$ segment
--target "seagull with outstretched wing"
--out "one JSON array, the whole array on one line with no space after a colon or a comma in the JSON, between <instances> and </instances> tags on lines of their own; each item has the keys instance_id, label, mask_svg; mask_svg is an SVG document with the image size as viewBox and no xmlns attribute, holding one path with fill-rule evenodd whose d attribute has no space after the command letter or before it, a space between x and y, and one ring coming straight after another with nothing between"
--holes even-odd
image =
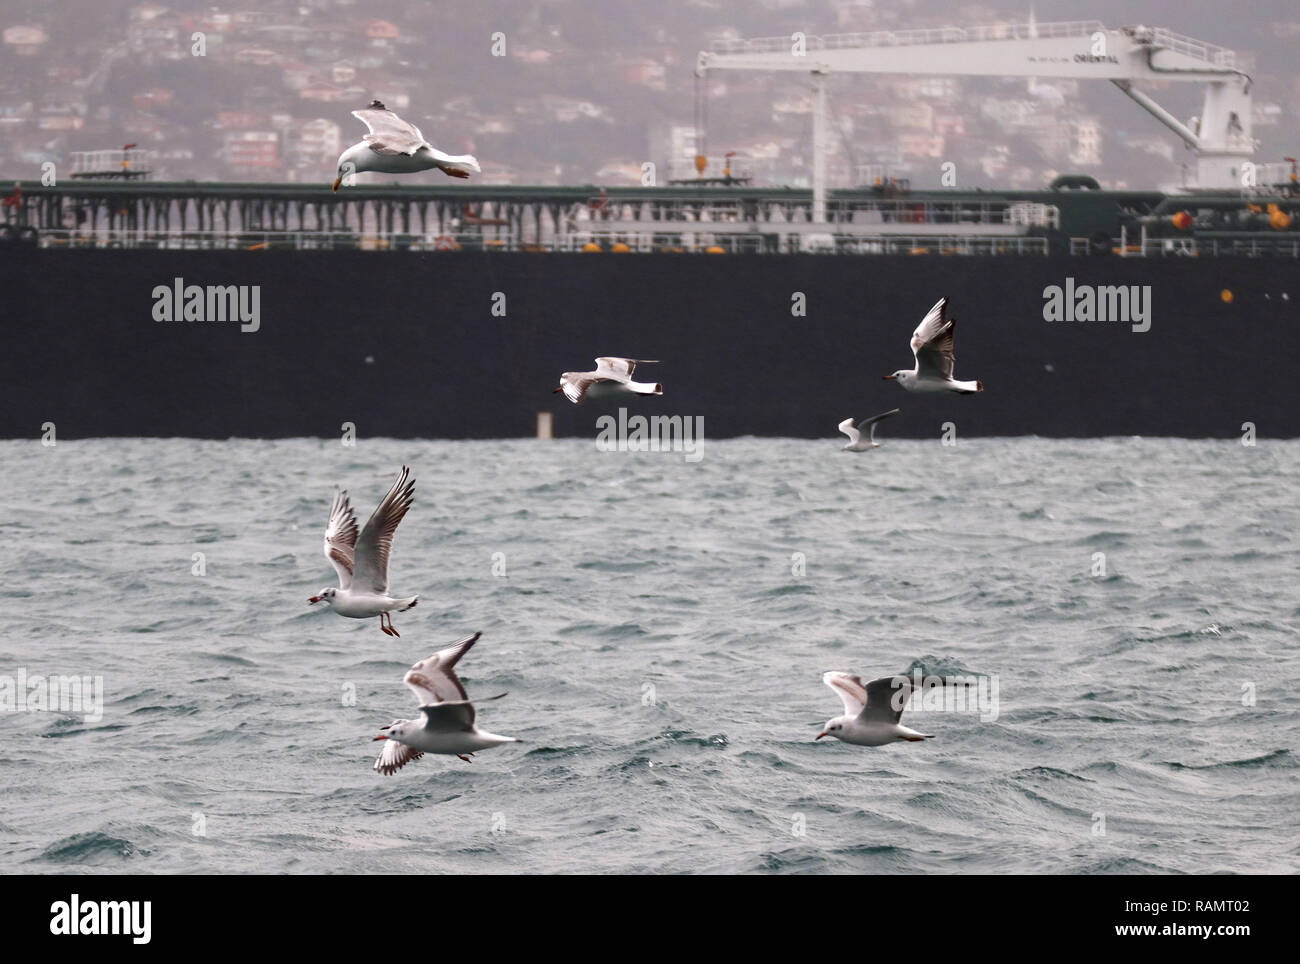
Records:
<instances>
[{"instance_id":1,"label":"seagull with outstretched wing","mask_svg":"<svg viewBox=\"0 0 1300 964\"><path fill-rule=\"evenodd\" d=\"M427 753L454 755L469 763L471 753L519 740L479 730L476 725L476 711L455 671L456 664L480 638L481 633L473 633L412 666L404 676L404 682L416 697L423 717L419 720L396 720L384 727L374 741L386 741L373 766L382 775L391 775L407 763ZM503 693L484 700L497 700L507 695Z\"/></svg>"},{"instance_id":2,"label":"seagull with outstretched wing","mask_svg":"<svg viewBox=\"0 0 1300 964\"><path fill-rule=\"evenodd\" d=\"M982 381L958 381L953 378L955 356L954 347L955 319L948 315L948 299L944 296L933 306L915 330L910 343L915 359L913 371L901 370L882 377L887 380L896 380L904 389L915 392L950 392L968 394L983 391Z\"/></svg>"},{"instance_id":3,"label":"seagull with outstretched wing","mask_svg":"<svg viewBox=\"0 0 1300 964\"><path fill-rule=\"evenodd\" d=\"M336 491L323 542L324 554L336 571L339 581L338 587L326 587L307 601L312 604L323 601L339 615L354 618L380 617L382 631L391 636L400 636L392 623L391 611L406 611L417 604L419 596L393 597L388 592L388 565L395 530L413 503L414 482L409 469L404 466L389 491L360 532L346 491Z\"/></svg>"},{"instance_id":4,"label":"seagull with outstretched wing","mask_svg":"<svg viewBox=\"0 0 1300 964\"><path fill-rule=\"evenodd\" d=\"M843 703L845 714L828 721L815 739L830 736L847 743L866 746L879 746L898 741L921 741L933 737L900 724L902 712L913 691L914 679L909 676L883 677L864 683L858 676L842 672L827 672L823 677L824 683L835 691Z\"/></svg>"},{"instance_id":5,"label":"seagull with outstretched wing","mask_svg":"<svg viewBox=\"0 0 1300 964\"><path fill-rule=\"evenodd\" d=\"M464 178L482 171L474 155L448 155L429 144L418 127L401 118L375 99L367 108L351 112L367 126L369 132L357 143L351 146L340 155L333 190L337 191L347 176L366 171L389 173L408 173L437 168L450 176Z\"/></svg>"},{"instance_id":6,"label":"seagull with outstretched wing","mask_svg":"<svg viewBox=\"0 0 1300 964\"><path fill-rule=\"evenodd\" d=\"M894 409L855 423L851 417L838 424L838 429L849 438L849 443L842 447L842 451L862 452L880 447L880 443L876 442L874 436L876 423L886 418L900 413L901 409ZM864 428L869 430L869 436L867 440L862 439L861 432Z\"/></svg>"},{"instance_id":7,"label":"seagull with outstretched wing","mask_svg":"<svg viewBox=\"0 0 1300 964\"><path fill-rule=\"evenodd\" d=\"M565 372L560 377L560 386L554 389L555 393L563 392L569 400L580 405L584 400L633 395L663 395L662 383L648 383L632 381L631 377L638 364L656 364L656 360L636 359L617 357L597 357L595 370L590 372Z\"/></svg>"}]
</instances>

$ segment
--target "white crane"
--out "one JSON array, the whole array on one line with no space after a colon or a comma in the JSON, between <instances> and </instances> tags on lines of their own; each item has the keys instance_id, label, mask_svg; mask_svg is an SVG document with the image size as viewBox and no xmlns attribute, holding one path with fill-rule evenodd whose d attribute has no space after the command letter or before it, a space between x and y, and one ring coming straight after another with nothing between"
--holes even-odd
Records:
<instances>
[{"instance_id":1,"label":"white crane","mask_svg":"<svg viewBox=\"0 0 1300 964\"><path fill-rule=\"evenodd\" d=\"M893 73L922 75L1013 76L1109 80L1176 134L1197 154L1197 185L1202 189L1240 188L1256 146L1251 134L1251 78L1235 66L1235 52L1158 28L1141 26L1111 29L1096 21L1073 21L809 36L802 35L721 42L698 55L696 73L700 78L715 70L764 70L808 72L813 80L813 222L825 223L827 129L825 79L829 73ZM1194 130L1181 122L1133 84L1144 81L1205 82L1205 104Z\"/></svg>"}]
</instances>

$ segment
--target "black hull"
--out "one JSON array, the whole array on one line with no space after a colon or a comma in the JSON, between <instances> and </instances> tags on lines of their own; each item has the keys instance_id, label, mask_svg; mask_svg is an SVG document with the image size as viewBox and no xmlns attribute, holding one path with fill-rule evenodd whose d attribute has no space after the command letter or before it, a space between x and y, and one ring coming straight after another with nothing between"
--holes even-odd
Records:
<instances>
[{"instance_id":1,"label":"black hull","mask_svg":"<svg viewBox=\"0 0 1300 964\"><path fill-rule=\"evenodd\" d=\"M546 254L464 252L386 253L355 251L64 251L9 246L0 255L6 322L0 437L38 437L43 422L56 422L59 439L100 436L277 437L338 435L345 421L367 437L488 438L534 435L537 412L554 412L556 436L592 435L595 417L617 405L573 406L552 392L561 371L589 369L596 354L662 359L637 375L664 383L666 394L629 405L642 414L703 416L707 436L833 437L839 420L901 406L885 433L894 437L935 437L949 420L959 435L1238 437L1243 422L1254 422L1261 437L1297 436L1297 402L1286 386L1300 369L1300 262L1282 259L1184 259ZM956 377L982 380L987 390L975 396L912 396L880 376L911 365L908 336L929 305L946 293L959 320ZM1084 285L1152 285L1152 329L1140 334L1121 322L1045 322L1043 289L1069 277ZM243 333L233 322L153 321L153 289L178 277L197 285L260 285L260 331ZM807 316L791 316L792 293L806 294ZM494 292L505 294L506 317L492 315Z\"/></svg>"}]
</instances>

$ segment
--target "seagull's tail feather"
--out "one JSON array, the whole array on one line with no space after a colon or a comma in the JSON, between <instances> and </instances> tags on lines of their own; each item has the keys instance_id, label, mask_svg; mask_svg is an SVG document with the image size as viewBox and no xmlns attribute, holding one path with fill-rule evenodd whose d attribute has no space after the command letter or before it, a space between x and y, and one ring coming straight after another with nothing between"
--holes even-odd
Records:
<instances>
[{"instance_id":1,"label":"seagull's tail feather","mask_svg":"<svg viewBox=\"0 0 1300 964\"><path fill-rule=\"evenodd\" d=\"M481 173L481 168L476 158L472 155L446 155L438 152L437 157L438 167L449 175L459 177L468 177L470 173Z\"/></svg>"},{"instance_id":2,"label":"seagull's tail feather","mask_svg":"<svg viewBox=\"0 0 1300 964\"><path fill-rule=\"evenodd\" d=\"M925 740L935 738L930 734L925 734L907 727L899 725L897 732L898 738L911 742L920 742Z\"/></svg>"},{"instance_id":3,"label":"seagull's tail feather","mask_svg":"<svg viewBox=\"0 0 1300 964\"><path fill-rule=\"evenodd\" d=\"M627 386L630 390L636 393L646 395L663 395L663 387L661 383L649 383L629 382Z\"/></svg>"},{"instance_id":4,"label":"seagull's tail feather","mask_svg":"<svg viewBox=\"0 0 1300 964\"><path fill-rule=\"evenodd\" d=\"M397 608L397 612L403 612L416 606L418 602L419 597L418 594L402 601L402 605Z\"/></svg>"}]
</instances>

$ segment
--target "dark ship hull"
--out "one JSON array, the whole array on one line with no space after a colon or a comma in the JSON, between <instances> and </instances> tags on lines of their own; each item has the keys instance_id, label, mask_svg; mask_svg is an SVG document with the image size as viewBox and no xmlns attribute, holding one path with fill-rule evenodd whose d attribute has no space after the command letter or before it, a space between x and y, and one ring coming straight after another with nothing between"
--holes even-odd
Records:
<instances>
[{"instance_id":1,"label":"dark ship hull","mask_svg":"<svg viewBox=\"0 0 1300 964\"><path fill-rule=\"evenodd\" d=\"M834 437L836 422L900 405L904 413L889 426L891 436L934 437L951 421L960 435L1239 437L1249 421L1262 437L1294 437L1300 421L1289 383L1300 368L1300 261L1283 258L1146 258L608 254L473 252L62 250L12 245L0 256L7 334L0 370L6 390L0 413L0 436L36 438L44 422L55 422L60 439L99 436L279 437L337 435L345 421L368 437L485 438L532 436L539 412L553 412L556 436L593 435L595 417L618 406L594 403L578 408L551 392L562 370L586 370L602 354L661 359L651 376L665 385L664 396L633 401L642 414L703 416L707 436ZM949 296L958 325L956 377L984 381L979 395L912 396L880 376L911 365L908 336L940 295ZM1044 290L1069 278L1077 285L1150 285L1150 329L1142 333L1123 321L1045 321ZM261 286L258 331L227 321L156 321L154 289L183 284ZM806 315L791 313L795 291L806 296Z\"/></svg>"}]
</instances>

